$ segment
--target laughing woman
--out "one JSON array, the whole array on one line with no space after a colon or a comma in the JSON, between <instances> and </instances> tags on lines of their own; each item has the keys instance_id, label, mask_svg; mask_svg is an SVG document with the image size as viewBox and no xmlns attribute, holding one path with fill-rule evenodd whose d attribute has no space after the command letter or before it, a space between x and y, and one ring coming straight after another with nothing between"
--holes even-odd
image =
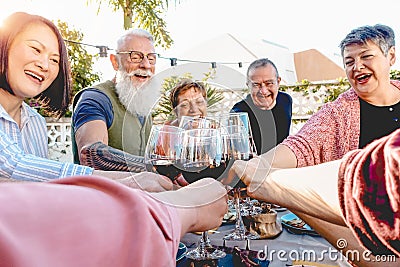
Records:
<instances>
[{"instance_id":1,"label":"laughing woman","mask_svg":"<svg viewBox=\"0 0 400 267\"><path fill-rule=\"evenodd\" d=\"M89 168L46 160L48 153L46 123L44 118L26 104L23 100L35 97L46 111L56 116L63 115L68 106L71 92L71 86L67 53L66 47L58 30L52 22L42 17L21 12L17 12L9 16L4 22L0 30L0 146L1 150L0 173L1 178L12 178L16 180L28 180L39 181L77 174L90 174L94 171Z\"/></svg>"},{"instance_id":2,"label":"laughing woman","mask_svg":"<svg viewBox=\"0 0 400 267\"><path fill-rule=\"evenodd\" d=\"M127 185L153 191L161 191L172 188L172 184L164 177L149 173L144 173L132 175L128 172L115 172L95 171L91 168L70 163L63 163L47 159L48 151L46 123L44 118L23 101L30 98L36 98L45 110L56 117L63 116L69 104L71 93L71 78L67 51L63 39L55 25L50 21L40 16L17 12L6 18L0 29L0 180L5 181L45 181L75 175L86 175L95 174L118 180Z\"/></svg>"}]
</instances>

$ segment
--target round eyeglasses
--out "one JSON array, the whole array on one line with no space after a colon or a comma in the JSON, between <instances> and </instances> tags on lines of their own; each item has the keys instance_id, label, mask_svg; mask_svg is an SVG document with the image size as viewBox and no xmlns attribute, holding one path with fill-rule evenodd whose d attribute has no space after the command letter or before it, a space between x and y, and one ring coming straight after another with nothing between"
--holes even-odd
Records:
<instances>
[{"instance_id":1,"label":"round eyeglasses","mask_svg":"<svg viewBox=\"0 0 400 267\"><path fill-rule=\"evenodd\" d=\"M143 54L142 52L133 50L131 51L121 51L116 53L119 54L129 54L130 61L133 63L140 63L143 61L144 57L146 57L151 65L155 65L158 55L157 53L153 53Z\"/></svg>"}]
</instances>

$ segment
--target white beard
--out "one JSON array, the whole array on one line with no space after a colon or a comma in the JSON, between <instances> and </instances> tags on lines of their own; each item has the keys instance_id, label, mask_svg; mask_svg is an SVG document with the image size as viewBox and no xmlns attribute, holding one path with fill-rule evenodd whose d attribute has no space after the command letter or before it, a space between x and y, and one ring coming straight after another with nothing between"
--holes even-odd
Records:
<instances>
[{"instance_id":1,"label":"white beard","mask_svg":"<svg viewBox=\"0 0 400 267\"><path fill-rule=\"evenodd\" d=\"M129 112L134 115L138 114L145 117L150 114L152 108L158 100L161 94L160 90L155 88L154 86L148 86L144 84L136 85L132 83L131 78L135 73L135 72L128 73L124 71L118 71L117 74L116 87L116 91L119 99L122 104L127 110Z\"/></svg>"}]
</instances>

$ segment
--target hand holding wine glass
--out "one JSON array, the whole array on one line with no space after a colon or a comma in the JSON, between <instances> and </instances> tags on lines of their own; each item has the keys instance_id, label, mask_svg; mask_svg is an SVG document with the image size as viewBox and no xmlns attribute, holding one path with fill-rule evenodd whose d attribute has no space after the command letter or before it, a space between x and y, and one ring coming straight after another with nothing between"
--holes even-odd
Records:
<instances>
[{"instance_id":1,"label":"hand holding wine glass","mask_svg":"<svg viewBox=\"0 0 400 267\"><path fill-rule=\"evenodd\" d=\"M251 137L251 132L249 132L250 127L247 113L231 113L222 121L222 128L226 138L230 142L226 142L228 150L226 154L233 160L251 160L256 154ZM247 188L239 179L230 184L235 187L232 189L234 198L234 204L236 212L236 218L235 231L225 236L224 239L229 240L259 239L258 235L250 233L245 227L241 215L241 190Z\"/></svg>"},{"instance_id":2,"label":"hand holding wine glass","mask_svg":"<svg viewBox=\"0 0 400 267\"><path fill-rule=\"evenodd\" d=\"M205 178L211 174L216 172L219 173L218 170L225 170L226 167L221 160L222 147L221 144L221 136L218 129L202 128L196 128L198 129L186 130L184 133L182 140L182 151L180 155L179 167L182 169L187 177L192 173L198 174L197 179ZM203 232L197 248L187 253L186 257L195 260L217 259L222 258L226 255L223 251L216 249L211 246L207 231Z\"/></svg>"},{"instance_id":3,"label":"hand holding wine glass","mask_svg":"<svg viewBox=\"0 0 400 267\"><path fill-rule=\"evenodd\" d=\"M182 148L181 144L183 131L181 128L167 125L154 125L151 130L145 152L144 160L147 170L151 172L155 172L168 177L176 184L183 185L187 185L187 182L176 182L184 180L181 174L181 170L177 169L177 164Z\"/></svg>"},{"instance_id":4,"label":"hand holding wine glass","mask_svg":"<svg viewBox=\"0 0 400 267\"><path fill-rule=\"evenodd\" d=\"M270 201L268 197L269 193L269 188L268 183L266 183L269 178L269 176L274 170L268 161L260 157L256 157L248 161L235 161L229 171L228 177L230 178L229 181L223 182L226 184L237 183L236 181L240 176L240 180L246 187L246 194L250 197L268 202Z\"/></svg>"}]
</instances>

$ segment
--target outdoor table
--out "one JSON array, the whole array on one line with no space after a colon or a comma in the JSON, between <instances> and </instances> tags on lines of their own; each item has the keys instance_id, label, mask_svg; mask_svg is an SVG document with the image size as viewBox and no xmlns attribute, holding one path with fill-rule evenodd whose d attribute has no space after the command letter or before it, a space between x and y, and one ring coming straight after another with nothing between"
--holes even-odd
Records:
<instances>
[{"instance_id":1,"label":"outdoor table","mask_svg":"<svg viewBox=\"0 0 400 267\"><path fill-rule=\"evenodd\" d=\"M282 233L273 239L250 240L250 249L254 251L258 251L262 250L267 255L266 259L270 261L269 266L272 267L292 266L294 259L310 262L315 262L328 265L329 266L350 266L342 255L322 237L318 236L313 236L306 234L292 234L283 228ZM210 232L209 236L212 246L223 246L223 237L234 230L234 224L223 224L217 229L215 233ZM200 235L193 233L188 233L180 240L188 247L188 251L196 248ZM236 241L226 240L224 244L228 247L232 247L237 246L242 249L246 248L246 241ZM285 211L283 212L278 212L278 219L280 223L280 216L288 213L290 211Z\"/></svg>"}]
</instances>

